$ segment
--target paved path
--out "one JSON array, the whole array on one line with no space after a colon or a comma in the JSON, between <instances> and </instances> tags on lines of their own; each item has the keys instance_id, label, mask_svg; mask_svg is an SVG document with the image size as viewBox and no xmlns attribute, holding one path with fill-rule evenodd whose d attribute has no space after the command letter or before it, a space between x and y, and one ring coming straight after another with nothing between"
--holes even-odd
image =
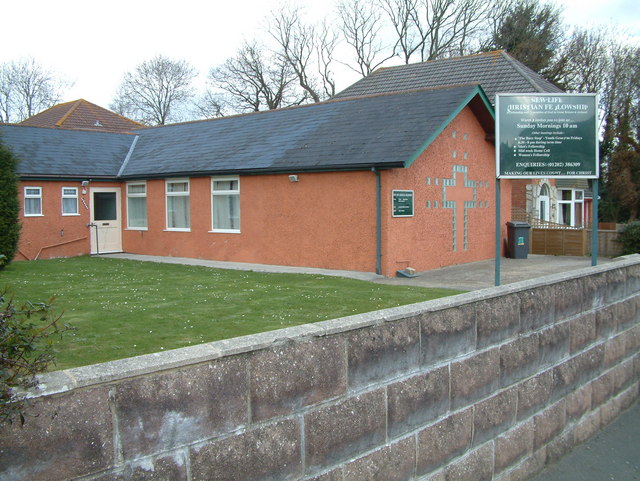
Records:
<instances>
[{"instance_id":1,"label":"paved path","mask_svg":"<svg viewBox=\"0 0 640 481\"><path fill-rule=\"evenodd\" d=\"M388 284L448 288L471 291L495 286L495 263L494 259L448 267L422 272L416 278L387 278L373 273L352 271L256 264L186 258L153 256L121 253L123 254L105 254L104 257L111 257L145 261L204 266L216 268L262 272L315 274L350 278ZM529 255L527 259L501 259L501 285L582 268L590 267L592 262L590 257L549 256ZM598 258L598 265L613 261L608 258Z\"/></svg>"},{"instance_id":2,"label":"paved path","mask_svg":"<svg viewBox=\"0 0 640 481\"><path fill-rule=\"evenodd\" d=\"M640 480L640 405L637 401L631 408L622 414L609 425L588 441L576 447L568 454L555 463L547 467L530 481L635 481Z\"/></svg>"},{"instance_id":3,"label":"paved path","mask_svg":"<svg viewBox=\"0 0 640 481\"><path fill-rule=\"evenodd\" d=\"M426 287L445 287L469 291L481 289L495 286L495 259L476 262L421 272L417 278L387 278L376 281L387 284L414 285ZM589 257L551 256L535 255L530 255L525 259L500 258L500 284L503 285L553 274L566 272L582 268L591 267L593 261ZM598 258L598 265L613 261L608 258Z\"/></svg>"}]
</instances>

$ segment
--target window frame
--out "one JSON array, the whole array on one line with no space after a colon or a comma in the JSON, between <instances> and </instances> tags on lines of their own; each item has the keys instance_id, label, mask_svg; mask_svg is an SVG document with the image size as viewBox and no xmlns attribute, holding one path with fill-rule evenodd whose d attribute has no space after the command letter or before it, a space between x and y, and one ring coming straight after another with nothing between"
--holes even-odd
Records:
<instances>
[{"instance_id":1,"label":"window frame","mask_svg":"<svg viewBox=\"0 0 640 481\"><path fill-rule=\"evenodd\" d=\"M147 190L147 181L133 181L131 182L127 182L125 186L126 199L127 211L127 230L139 230L144 231L148 230ZM129 200L132 198L138 199L143 198L145 201L145 226L132 226L130 214L131 212ZM140 185L144 186L144 193L129 193L129 186L138 186Z\"/></svg>"},{"instance_id":2,"label":"window frame","mask_svg":"<svg viewBox=\"0 0 640 481\"><path fill-rule=\"evenodd\" d=\"M584 227L584 189L558 189L557 211L558 213L558 223L571 227L576 228ZM563 207L565 205L569 206L569 213L570 217L569 222L565 222ZM581 214L580 225L576 225L576 209L579 206ZM563 199L563 192L571 192L570 199ZM580 194L578 199L578 193Z\"/></svg>"},{"instance_id":3,"label":"window frame","mask_svg":"<svg viewBox=\"0 0 640 481\"><path fill-rule=\"evenodd\" d=\"M538 195L537 205L538 203L538 219L548 223L550 219L551 210L550 208L551 204L550 191L548 184L541 184Z\"/></svg>"},{"instance_id":4,"label":"window frame","mask_svg":"<svg viewBox=\"0 0 640 481\"><path fill-rule=\"evenodd\" d=\"M78 187L63 186L61 189L61 216L78 216L80 215L78 202L79 198L79 194ZM75 199L75 212L65 212L65 199ZM73 195L65 194L65 190L72 190L76 193Z\"/></svg>"},{"instance_id":5,"label":"window frame","mask_svg":"<svg viewBox=\"0 0 640 481\"><path fill-rule=\"evenodd\" d=\"M232 233L236 234L241 233L240 194L240 176L217 176L211 178L211 233ZM238 228L236 229L216 228L214 221L214 213L215 209L214 205L215 201L214 202L215 197L220 197L222 196L235 196L238 200L237 204L238 208ZM237 182L237 189L231 190L216 190L214 187L216 182L222 182L226 182L233 181Z\"/></svg>"},{"instance_id":6,"label":"window frame","mask_svg":"<svg viewBox=\"0 0 640 481\"><path fill-rule=\"evenodd\" d=\"M23 193L23 213L24 217L34 217L43 216L43 190L41 186L24 186ZM39 199L39 213L27 213L27 199ZM38 189L38 195L27 193L28 189Z\"/></svg>"},{"instance_id":7,"label":"window frame","mask_svg":"<svg viewBox=\"0 0 640 481\"><path fill-rule=\"evenodd\" d=\"M166 217L165 222L166 231L185 232L190 232L190 182L188 178L183 178L179 179L165 179L165 213ZM169 197L187 197L187 227L169 227ZM172 184L186 184L186 191L180 192L170 192L168 186Z\"/></svg>"}]
</instances>

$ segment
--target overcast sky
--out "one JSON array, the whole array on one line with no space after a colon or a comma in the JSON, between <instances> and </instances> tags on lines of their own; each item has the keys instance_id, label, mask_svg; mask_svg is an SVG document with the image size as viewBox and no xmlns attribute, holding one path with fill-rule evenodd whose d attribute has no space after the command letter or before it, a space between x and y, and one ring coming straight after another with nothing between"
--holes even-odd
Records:
<instances>
[{"instance_id":1,"label":"overcast sky","mask_svg":"<svg viewBox=\"0 0 640 481\"><path fill-rule=\"evenodd\" d=\"M99 1L77 0L7 0L2 7L2 22L3 44L0 50L0 63L30 57L72 83L63 100L69 101L81 98L105 107L109 105L125 72L134 70L138 64L159 54L175 59L186 60L200 72L202 84L210 68L220 64L235 53L243 41L252 39L263 29L270 12L281 4L283 0L109 0ZM640 42L640 8L636 0L558 0L563 7L567 25L593 26L603 24L616 25L617 31L625 31ZM325 14L330 0L301 0L296 4L303 4L312 19L321 19ZM344 71L339 75L337 89L341 90L357 79L356 75Z\"/></svg>"}]
</instances>

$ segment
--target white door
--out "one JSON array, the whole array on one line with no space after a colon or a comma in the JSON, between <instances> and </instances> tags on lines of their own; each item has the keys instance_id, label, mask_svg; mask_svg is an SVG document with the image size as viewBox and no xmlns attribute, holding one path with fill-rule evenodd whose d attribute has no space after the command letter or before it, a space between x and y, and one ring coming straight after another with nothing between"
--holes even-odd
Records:
<instances>
[{"instance_id":1,"label":"white door","mask_svg":"<svg viewBox=\"0 0 640 481\"><path fill-rule=\"evenodd\" d=\"M91 246L91 254L97 254L117 252L122 252L121 220L120 222L121 202L121 193L120 188L114 187L108 188L91 188L91 224L89 225Z\"/></svg>"}]
</instances>

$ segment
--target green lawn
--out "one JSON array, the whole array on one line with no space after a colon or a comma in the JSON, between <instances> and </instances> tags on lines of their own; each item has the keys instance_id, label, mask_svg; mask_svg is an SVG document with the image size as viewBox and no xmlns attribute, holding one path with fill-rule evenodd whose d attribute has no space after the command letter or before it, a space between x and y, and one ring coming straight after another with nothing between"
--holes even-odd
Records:
<instances>
[{"instance_id":1,"label":"green lawn","mask_svg":"<svg viewBox=\"0 0 640 481\"><path fill-rule=\"evenodd\" d=\"M453 290L381 285L363 281L314 275L273 274L104 258L77 257L64 259L14 262L0 272L0 287L9 286L17 302L24 301L43 302L55 295L54 312L63 312L63 321L77 327L57 345L57 370L85 365L324 320L442 297L459 293Z\"/></svg>"}]
</instances>

